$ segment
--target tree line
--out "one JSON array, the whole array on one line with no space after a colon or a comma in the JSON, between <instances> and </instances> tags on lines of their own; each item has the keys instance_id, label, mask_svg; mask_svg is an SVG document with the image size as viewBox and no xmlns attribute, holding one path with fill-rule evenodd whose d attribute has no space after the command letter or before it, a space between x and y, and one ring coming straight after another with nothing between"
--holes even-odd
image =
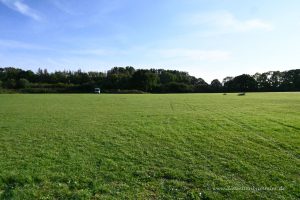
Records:
<instances>
[{"instance_id":1,"label":"tree line","mask_svg":"<svg viewBox=\"0 0 300 200\"><path fill-rule=\"evenodd\" d=\"M106 72L84 72L80 70L74 71L57 71L49 73L46 69L40 69L36 72L29 70L23 70L18 68L10 67L0 68L0 91L13 91L29 93L77 93L93 92L94 88L99 87L103 92L112 93L140 93L144 92L157 93L173 93L229 92L282 91L300 91L300 69L291 70L282 72L278 71L271 71L263 73L257 73L253 75L244 74L234 77L225 77L222 82L216 79L208 83L201 78L194 77L185 72L175 70L155 69L136 69L129 66L127 67L115 67Z\"/></svg>"}]
</instances>

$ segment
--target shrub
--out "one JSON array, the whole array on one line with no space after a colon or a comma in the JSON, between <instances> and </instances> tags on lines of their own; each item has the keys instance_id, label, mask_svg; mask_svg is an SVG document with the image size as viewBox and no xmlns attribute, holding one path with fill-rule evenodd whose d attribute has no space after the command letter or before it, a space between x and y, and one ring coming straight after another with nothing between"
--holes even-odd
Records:
<instances>
[{"instance_id":1,"label":"shrub","mask_svg":"<svg viewBox=\"0 0 300 200\"><path fill-rule=\"evenodd\" d=\"M16 81L13 79L9 79L4 83L4 87L9 89L13 89L16 88Z\"/></svg>"},{"instance_id":2,"label":"shrub","mask_svg":"<svg viewBox=\"0 0 300 200\"><path fill-rule=\"evenodd\" d=\"M169 83L165 85L163 85L163 92L180 93L188 92L192 92L193 90L191 86L184 83L170 82L172 83Z\"/></svg>"},{"instance_id":3,"label":"shrub","mask_svg":"<svg viewBox=\"0 0 300 200\"><path fill-rule=\"evenodd\" d=\"M28 88L30 86L30 82L26 79L22 78L21 79L17 81L17 87L20 88Z\"/></svg>"},{"instance_id":4,"label":"shrub","mask_svg":"<svg viewBox=\"0 0 300 200\"><path fill-rule=\"evenodd\" d=\"M121 89L117 90L113 90L113 89L111 90L106 90L102 91L105 93L120 94L145 94L147 93L140 90L119 90Z\"/></svg>"}]
</instances>

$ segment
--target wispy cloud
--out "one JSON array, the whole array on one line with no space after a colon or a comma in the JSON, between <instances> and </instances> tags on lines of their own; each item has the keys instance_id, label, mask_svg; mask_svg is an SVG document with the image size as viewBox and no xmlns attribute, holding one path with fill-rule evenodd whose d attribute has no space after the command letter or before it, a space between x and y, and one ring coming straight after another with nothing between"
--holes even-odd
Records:
<instances>
[{"instance_id":1,"label":"wispy cloud","mask_svg":"<svg viewBox=\"0 0 300 200\"><path fill-rule=\"evenodd\" d=\"M118 56L123 55L127 52L125 51L120 50L106 49L102 49L96 48L94 49L84 49L69 51L70 54L78 55L83 56Z\"/></svg>"},{"instance_id":2,"label":"wispy cloud","mask_svg":"<svg viewBox=\"0 0 300 200\"><path fill-rule=\"evenodd\" d=\"M70 1L65 2L67 1L55 0L51 0L51 1L56 8L63 12L67 14L72 15L79 14L77 13L71 9L69 5L66 3Z\"/></svg>"},{"instance_id":3,"label":"wispy cloud","mask_svg":"<svg viewBox=\"0 0 300 200\"><path fill-rule=\"evenodd\" d=\"M204 25L216 28L223 30L228 30L238 32L243 32L253 30L260 30L271 31L273 28L272 24L261 19L256 18L243 20L239 19L231 13L227 11L218 11L220 12L204 13L188 15L183 22L194 26L200 25Z\"/></svg>"},{"instance_id":4,"label":"wispy cloud","mask_svg":"<svg viewBox=\"0 0 300 200\"><path fill-rule=\"evenodd\" d=\"M2 47L6 48L17 49L36 50L45 50L49 49L38 45L22 42L14 40L6 40L0 39L0 48Z\"/></svg>"},{"instance_id":5,"label":"wispy cloud","mask_svg":"<svg viewBox=\"0 0 300 200\"><path fill-rule=\"evenodd\" d=\"M23 0L0 0L1 4L2 3L11 9L12 9L20 13L33 19L40 22L41 18L37 11L36 11L23 2Z\"/></svg>"},{"instance_id":6,"label":"wispy cloud","mask_svg":"<svg viewBox=\"0 0 300 200\"><path fill-rule=\"evenodd\" d=\"M226 51L218 50L205 50L191 49L179 48L176 48L172 49L167 49L159 50L158 53L161 57L169 59L174 59L174 58L178 59L182 59L194 61L218 61L227 60L231 58L231 53Z\"/></svg>"},{"instance_id":7,"label":"wispy cloud","mask_svg":"<svg viewBox=\"0 0 300 200\"><path fill-rule=\"evenodd\" d=\"M206 50L186 48L162 48L136 47L132 47L125 50L115 49L84 49L69 51L70 54L81 56L102 56L111 57L109 56L116 57L114 56L121 57L127 56L130 57L135 57L138 55L142 54L147 57L153 59L169 60L178 61L190 61L194 62L203 61L223 61L231 59L232 55L231 52L222 50Z\"/></svg>"},{"instance_id":8,"label":"wispy cloud","mask_svg":"<svg viewBox=\"0 0 300 200\"><path fill-rule=\"evenodd\" d=\"M71 15L78 15L83 16L88 15L93 18L98 18L102 16L105 16L117 10L121 7L123 1L119 0L100 1L98 0L89 0L89 4L84 4L78 3L78 0L49 0L52 5L57 9L66 14ZM90 20L92 19L87 19Z\"/></svg>"}]
</instances>

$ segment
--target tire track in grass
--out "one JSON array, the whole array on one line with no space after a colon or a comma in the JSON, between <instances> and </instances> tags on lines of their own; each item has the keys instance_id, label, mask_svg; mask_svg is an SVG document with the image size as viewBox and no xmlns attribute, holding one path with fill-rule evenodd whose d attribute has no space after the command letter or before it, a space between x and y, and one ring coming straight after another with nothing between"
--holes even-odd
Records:
<instances>
[{"instance_id":1,"label":"tire track in grass","mask_svg":"<svg viewBox=\"0 0 300 200\"><path fill-rule=\"evenodd\" d=\"M208 172L217 176L217 172L213 169L215 164L213 160L221 158L223 152L221 149L225 146L221 144L220 145L220 141L225 144L226 142L226 138L222 137L217 133L217 134L208 135L211 131L215 132L215 130L219 128L216 126L210 126L216 123L209 123L212 121L225 121L223 120L215 120L216 114L210 110L205 107L198 107L202 109L196 109L191 105L186 102L183 104L192 111L198 111L206 117L198 120L190 120L189 123L190 125L187 127L194 127L193 130L188 129L188 131L192 131L185 140L182 140L183 144L191 150L190 155L197 155L205 164L204 166L202 162L202 170ZM200 152L196 150L199 148Z\"/></svg>"},{"instance_id":2,"label":"tire track in grass","mask_svg":"<svg viewBox=\"0 0 300 200\"><path fill-rule=\"evenodd\" d=\"M196 109L191 105L185 101L184 104L190 111L196 111Z\"/></svg>"},{"instance_id":3,"label":"tire track in grass","mask_svg":"<svg viewBox=\"0 0 300 200\"><path fill-rule=\"evenodd\" d=\"M264 142L262 143L264 144L259 144L262 142L256 143L259 141L253 140L254 138L250 137L252 138L247 137L247 140L251 141L254 144L259 145L265 147L266 145L273 148L281 151L290 156L290 157L297 158L300 156L298 155L296 155L288 150L284 148L284 144L275 140L274 138L270 137L268 138L261 135L261 129L258 128L258 127L245 124L245 123L238 119L233 117L229 117L228 114L224 114L223 112L216 113L216 112L209 109L203 107L203 111L204 109L207 113L211 113L211 115L211 116L220 115L230 123L235 125L245 131L250 132L255 134L257 138ZM212 120L213 120L213 117L208 116L206 116ZM215 114L213 115L212 114L213 112Z\"/></svg>"},{"instance_id":4,"label":"tire track in grass","mask_svg":"<svg viewBox=\"0 0 300 200\"><path fill-rule=\"evenodd\" d=\"M299 155L292 152L285 148L284 149L285 144L280 142L276 140L272 137L266 137L261 135L262 130L255 126L247 125L246 126L244 122L241 122L241 120L228 117L227 115L221 114L222 116L232 123L238 126L244 130L247 131L249 131L257 136L260 140L264 141L265 144L260 144L256 142L258 141L253 140L254 138L250 137L252 138L247 137L247 139L257 145L258 144L265 147L266 145L275 149L279 150L283 152L290 157L297 159L299 158Z\"/></svg>"},{"instance_id":5,"label":"tire track in grass","mask_svg":"<svg viewBox=\"0 0 300 200\"><path fill-rule=\"evenodd\" d=\"M282 153L287 156L286 159L291 158L294 160L297 159L297 155L296 157L293 153L282 148L281 147L281 143L275 140L273 139L275 138L268 138L264 137L260 134L263 134L257 131L260 130L259 127L248 125L245 126L244 122L242 122L239 120L234 118L226 117L228 116L224 117L232 124L232 123L236 125L246 131L247 131L245 135L241 139L246 136L248 136L249 130L252 134L253 132L255 135L249 138L244 138L246 139L251 143L252 143L255 145L260 145L264 147L269 143L271 147L276 150L278 150ZM246 181L248 180L241 177L236 178L241 182L242 182L246 185L250 184ZM256 137L255 136L264 142L261 144L254 140L252 139ZM250 163L249 162L248 167L254 168L252 169L253 171L256 167L252 164ZM248 149L253 150L253 148L251 147L245 147L245 149L250 148Z\"/></svg>"},{"instance_id":6,"label":"tire track in grass","mask_svg":"<svg viewBox=\"0 0 300 200\"><path fill-rule=\"evenodd\" d=\"M171 151L173 156L177 154L176 152L173 152L175 149L180 152L181 155L177 158L184 162L186 169L190 169L185 173L191 173L190 170L193 170L188 166L200 166L199 170L208 172L217 176L210 166L214 166L210 158L208 158L209 154L205 151L200 150L203 149L203 145L199 146L199 135L205 135L204 131L199 129L199 124L194 125L190 126L191 120L188 124L183 124L174 129L174 124L179 122L173 118L168 118L167 123L163 123L163 129L166 134L165 135L166 142L170 145L171 144L181 144L176 146L171 145L172 148L168 149L168 151ZM200 142L201 143L206 145L207 140ZM195 156L199 158L198 160L193 159ZM192 129L191 131L191 127L195 127ZM191 132L188 135L187 132ZM198 144L196 148L195 144ZM212 141L209 142L212 143ZM197 169L192 169L195 170Z\"/></svg>"},{"instance_id":7,"label":"tire track in grass","mask_svg":"<svg viewBox=\"0 0 300 200\"><path fill-rule=\"evenodd\" d=\"M227 138L222 134L221 136L218 132L213 134L212 134L207 137L205 137L206 140L202 142L204 144L202 145L198 143L199 139L198 134L194 133L188 138L192 141L190 148L193 149L192 152L195 155L200 156L201 160L202 160L207 164L203 165L202 163L203 168L200 170L204 170L204 171L212 176L217 177L223 177L220 179L230 180L231 182L233 177L228 175L228 174L225 175L220 172L220 165L224 164L224 147L226 150L227 142L228 142ZM247 184L244 179L240 177L235 174L234 179L234 181L241 182L245 185L247 185ZM236 156L232 154L225 154L226 159L235 160ZM199 130L203 135L207 135L209 130L208 128L206 132ZM210 191L211 186L207 186L206 191ZM197 122L192 123L199 127L199 122ZM199 152L195 149L200 149L201 153L199 155ZM212 128L217 128L215 127L209 127ZM219 161L219 164L215 164L218 163Z\"/></svg>"},{"instance_id":8,"label":"tire track in grass","mask_svg":"<svg viewBox=\"0 0 300 200\"><path fill-rule=\"evenodd\" d=\"M174 113L174 107L172 102L171 103L171 100L169 104L171 109Z\"/></svg>"},{"instance_id":9,"label":"tire track in grass","mask_svg":"<svg viewBox=\"0 0 300 200\"><path fill-rule=\"evenodd\" d=\"M287 124L283 122L277 121L279 120L268 119L268 121L281 125L285 127L286 127L299 131L300 129L300 128L292 125Z\"/></svg>"}]
</instances>

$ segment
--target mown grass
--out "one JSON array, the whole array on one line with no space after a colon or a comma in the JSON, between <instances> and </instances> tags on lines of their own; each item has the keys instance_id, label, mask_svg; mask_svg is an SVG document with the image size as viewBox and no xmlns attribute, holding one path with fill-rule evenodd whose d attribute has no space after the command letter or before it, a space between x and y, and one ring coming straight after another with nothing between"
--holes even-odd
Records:
<instances>
[{"instance_id":1,"label":"mown grass","mask_svg":"<svg viewBox=\"0 0 300 200\"><path fill-rule=\"evenodd\" d=\"M59 94L45 95L28 95L16 94L0 95L0 198L5 199L181 199L296 199L300 197L299 160L300 156L300 93L250 93L245 96L213 94L151 95L65 95Z\"/></svg>"}]
</instances>

